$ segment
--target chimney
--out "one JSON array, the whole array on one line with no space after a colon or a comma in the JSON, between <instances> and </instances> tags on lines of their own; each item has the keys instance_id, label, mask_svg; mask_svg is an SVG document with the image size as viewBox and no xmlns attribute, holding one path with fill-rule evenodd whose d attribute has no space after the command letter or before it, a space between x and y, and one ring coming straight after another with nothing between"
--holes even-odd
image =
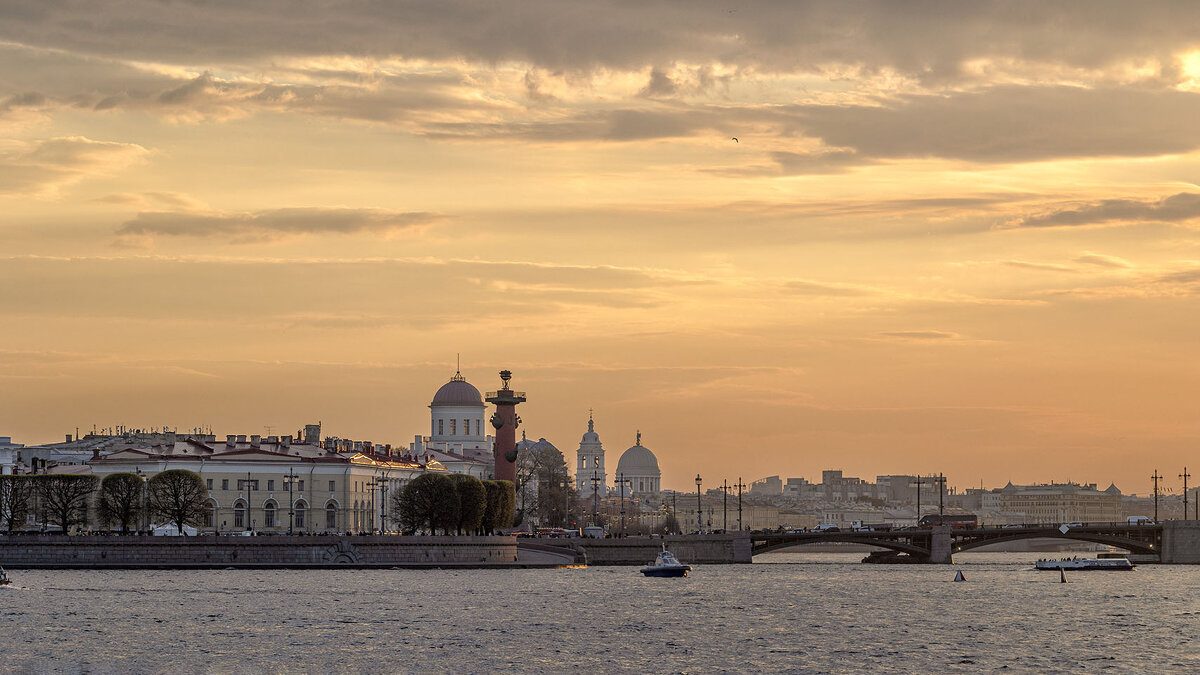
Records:
<instances>
[{"instance_id":1,"label":"chimney","mask_svg":"<svg viewBox=\"0 0 1200 675\"><path fill-rule=\"evenodd\" d=\"M67 443L73 442L73 438L71 434L66 434L65 439Z\"/></svg>"},{"instance_id":2,"label":"chimney","mask_svg":"<svg viewBox=\"0 0 1200 675\"><path fill-rule=\"evenodd\" d=\"M251 435L250 442L251 446L256 448L260 447L261 443L261 435Z\"/></svg>"},{"instance_id":3,"label":"chimney","mask_svg":"<svg viewBox=\"0 0 1200 675\"><path fill-rule=\"evenodd\" d=\"M245 435L238 435L236 440L240 443L244 443L247 442L247 436Z\"/></svg>"},{"instance_id":4,"label":"chimney","mask_svg":"<svg viewBox=\"0 0 1200 675\"><path fill-rule=\"evenodd\" d=\"M92 459L97 461L100 457L100 449L98 448L93 448L92 451L93 454Z\"/></svg>"},{"instance_id":5,"label":"chimney","mask_svg":"<svg viewBox=\"0 0 1200 675\"><path fill-rule=\"evenodd\" d=\"M229 447L235 447L237 440L237 436L232 434L226 436L226 445Z\"/></svg>"}]
</instances>

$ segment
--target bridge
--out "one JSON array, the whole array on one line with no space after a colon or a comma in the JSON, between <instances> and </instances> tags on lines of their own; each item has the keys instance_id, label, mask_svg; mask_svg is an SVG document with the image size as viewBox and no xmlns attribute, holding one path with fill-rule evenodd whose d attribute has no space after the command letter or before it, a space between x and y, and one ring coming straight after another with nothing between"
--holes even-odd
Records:
<instances>
[{"instance_id":1,"label":"bridge","mask_svg":"<svg viewBox=\"0 0 1200 675\"><path fill-rule=\"evenodd\" d=\"M1126 523L1089 523L1060 530L1060 526L1016 526L958 529L942 526L931 529L907 529L888 531L853 531L750 534L752 555L808 544L843 543L863 544L882 548L908 556L919 562L951 564L954 554L994 544L1031 539L1061 539L1088 542L1116 547L1166 563L1200 563L1200 521L1173 521L1152 525L1130 525Z\"/></svg>"}]
</instances>

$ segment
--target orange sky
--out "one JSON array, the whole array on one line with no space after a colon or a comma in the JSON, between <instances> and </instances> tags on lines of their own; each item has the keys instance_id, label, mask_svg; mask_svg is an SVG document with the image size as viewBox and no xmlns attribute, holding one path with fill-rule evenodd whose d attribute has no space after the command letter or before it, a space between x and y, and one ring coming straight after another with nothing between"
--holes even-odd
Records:
<instances>
[{"instance_id":1,"label":"orange sky","mask_svg":"<svg viewBox=\"0 0 1200 675\"><path fill-rule=\"evenodd\" d=\"M1073 479L1147 493L1155 469L1173 478L1195 454L1200 221L1200 40L1194 3L631 3L535 0L526 2L323 3L319 9L278 2L4 2L0 14L0 432L26 444L56 440L80 426L211 426L217 434L277 432L321 419L328 434L397 444L427 432L428 402L463 353L464 374L483 390L507 367L530 398L521 411L529 435L549 438L572 459L590 407L613 464L639 428L662 464L668 488L776 474L814 479L827 467L858 475L944 471L958 487Z\"/></svg>"}]
</instances>

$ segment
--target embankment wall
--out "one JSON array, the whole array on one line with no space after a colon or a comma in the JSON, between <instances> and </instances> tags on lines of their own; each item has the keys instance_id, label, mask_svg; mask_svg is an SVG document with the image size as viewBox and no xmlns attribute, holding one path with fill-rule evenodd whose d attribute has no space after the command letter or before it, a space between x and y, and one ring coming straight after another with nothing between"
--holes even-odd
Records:
<instances>
[{"instance_id":1,"label":"embankment wall","mask_svg":"<svg viewBox=\"0 0 1200 675\"><path fill-rule=\"evenodd\" d=\"M666 536L661 538L645 537L634 537L607 539L572 539L587 553L587 565L644 565L653 561L657 552L661 550L663 543L680 560L689 564L708 564L749 563L753 561L749 533L732 533L728 534Z\"/></svg>"},{"instance_id":2,"label":"embankment wall","mask_svg":"<svg viewBox=\"0 0 1200 675\"><path fill-rule=\"evenodd\" d=\"M336 535L269 536L253 537L207 536L184 537L24 535L20 536L0 536L0 566L16 568L27 567L97 568L110 567L146 567L173 568L196 567L246 567L437 566L441 565L476 566L512 564L517 562L516 538L511 536L465 537L342 536Z\"/></svg>"}]
</instances>

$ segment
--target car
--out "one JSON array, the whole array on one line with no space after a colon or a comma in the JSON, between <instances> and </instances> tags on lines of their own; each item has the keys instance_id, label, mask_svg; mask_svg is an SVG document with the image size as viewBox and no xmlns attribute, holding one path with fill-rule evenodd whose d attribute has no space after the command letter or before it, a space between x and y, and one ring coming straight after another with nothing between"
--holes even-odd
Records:
<instances>
[{"instance_id":1,"label":"car","mask_svg":"<svg viewBox=\"0 0 1200 675\"><path fill-rule=\"evenodd\" d=\"M1063 526L1070 528L1083 527L1085 523L1077 521L1068 523L1064 523Z\"/></svg>"}]
</instances>

